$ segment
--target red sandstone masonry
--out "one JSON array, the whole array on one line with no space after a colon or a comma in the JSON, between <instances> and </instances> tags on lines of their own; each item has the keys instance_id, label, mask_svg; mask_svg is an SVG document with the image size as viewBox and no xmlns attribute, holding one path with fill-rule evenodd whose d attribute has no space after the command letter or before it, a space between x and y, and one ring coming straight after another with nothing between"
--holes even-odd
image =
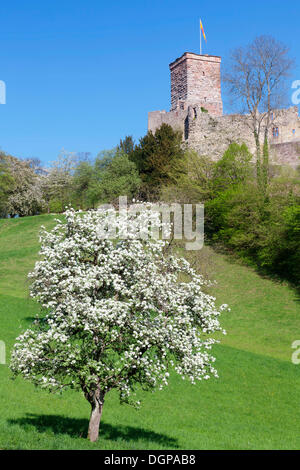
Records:
<instances>
[{"instance_id":1,"label":"red sandstone masonry","mask_svg":"<svg viewBox=\"0 0 300 470\"><path fill-rule=\"evenodd\" d=\"M221 94L221 81L220 72L221 58L216 56L201 55L190 53L184 53L182 56L170 64L171 80L171 111L179 108L186 109L189 104L196 104L208 110L209 113L216 116L222 116L223 112L223 108Z\"/></svg>"}]
</instances>

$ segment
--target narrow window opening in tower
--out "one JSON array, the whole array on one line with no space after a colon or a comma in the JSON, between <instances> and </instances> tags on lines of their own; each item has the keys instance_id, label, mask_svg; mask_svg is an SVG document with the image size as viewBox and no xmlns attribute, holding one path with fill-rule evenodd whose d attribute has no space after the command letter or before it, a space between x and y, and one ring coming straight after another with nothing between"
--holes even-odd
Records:
<instances>
[{"instance_id":1,"label":"narrow window opening in tower","mask_svg":"<svg viewBox=\"0 0 300 470\"><path fill-rule=\"evenodd\" d=\"M194 119L198 118L197 117L197 109L195 108L193 108L194 112Z\"/></svg>"},{"instance_id":2,"label":"narrow window opening in tower","mask_svg":"<svg viewBox=\"0 0 300 470\"><path fill-rule=\"evenodd\" d=\"M203 76L205 76L205 71L201 72L203 73Z\"/></svg>"}]
</instances>

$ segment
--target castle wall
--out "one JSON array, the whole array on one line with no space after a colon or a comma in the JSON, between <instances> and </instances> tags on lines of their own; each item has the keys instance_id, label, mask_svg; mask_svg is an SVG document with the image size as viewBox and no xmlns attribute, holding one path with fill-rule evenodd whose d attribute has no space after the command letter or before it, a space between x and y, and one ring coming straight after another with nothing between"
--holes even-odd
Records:
<instances>
[{"instance_id":1,"label":"castle wall","mask_svg":"<svg viewBox=\"0 0 300 470\"><path fill-rule=\"evenodd\" d=\"M300 140L300 120L298 114L298 106L293 106L293 107L286 109L275 111L273 114L273 128L278 128L278 136L274 136L271 128L270 137L270 142L276 144L281 144L287 142L291 142Z\"/></svg>"},{"instance_id":2,"label":"castle wall","mask_svg":"<svg viewBox=\"0 0 300 470\"><path fill-rule=\"evenodd\" d=\"M206 155L215 160L220 159L232 141L240 144L245 143L248 147L251 153L255 156L256 147L249 116L245 115L225 115L221 117L211 116L206 113L199 113L200 109L191 107L190 106L188 116L188 123L186 127L189 133L185 135L188 146L194 149L201 155ZM287 164L295 167L300 164L300 120L298 116L298 107L292 107L288 109L278 110L273 113L273 121L269 132L270 154L271 159L274 163L283 164ZM261 138L261 145L263 145L264 135L262 131ZM273 131L273 129L278 129L278 133ZM197 117L195 117L195 108L197 112Z\"/></svg>"},{"instance_id":3,"label":"castle wall","mask_svg":"<svg viewBox=\"0 0 300 470\"><path fill-rule=\"evenodd\" d=\"M183 139L189 148L196 150L201 155L210 157L214 160L220 159L232 141L240 144L245 143L254 156L256 148L249 116L245 115L232 115L214 116L201 110L201 106L197 105L191 105L185 110L178 110L169 112L155 112L149 113L149 130L155 131L163 122L169 124L175 129L181 130L183 134ZM288 109L274 112L273 123L270 130L269 137L271 153L271 158L274 162L281 164L288 164L295 167L300 164L300 121L297 107L293 107ZM278 128L279 133L274 132L275 138L273 135L273 128ZM260 139L263 146L263 132Z\"/></svg>"},{"instance_id":4,"label":"castle wall","mask_svg":"<svg viewBox=\"0 0 300 470\"><path fill-rule=\"evenodd\" d=\"M181 131L184 134L185 121L187 116L187 111L178 109L172 112L166 112L165 110L161 111L154 111L148 113L148 130L150 130L154 133L156 129L157 129L164 123L170 125L173 129Z\"/></svg>"},{"instance_id":5,"label":"castle wall","mask_svg":"<svg viewBox=\"0 0 300 470\"><path fill-rule=\"evenodd\" d=\"M289 142L276 144L271 144L271 148L272 160L276 163L283 165L289 165L295 168L300 165L300 140L296 141Z\"/></svg>"},{"instance_id":6,"label":"castle wall","mask_svg":"<svg viewBox=\"0 0 300 470\"><path fill-rule=\"evenodd\" d=\"M225 115L221 117L211 116L210 114L201 112L201 109L197 107L190 107L188 117L188 133L186 141L189 147L195 150L200 154L204 156L208 156L214 160L220 159L231 143L236 142L240 144L245 143L248 147L250 151L254 153L255 149L255 142L250 130L248 117L237 115ZM197 115L195 117L195 108Z\"/></svg>"}]
</instances>

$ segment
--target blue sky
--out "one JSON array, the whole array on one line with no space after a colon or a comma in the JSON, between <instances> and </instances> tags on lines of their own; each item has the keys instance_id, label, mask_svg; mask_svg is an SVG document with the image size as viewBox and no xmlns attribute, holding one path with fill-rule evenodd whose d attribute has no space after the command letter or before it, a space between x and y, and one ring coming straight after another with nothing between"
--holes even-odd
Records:
<instances>
[{"instance_id":1,"label":"blue sky","mask_svg":"<svg viewBox=\"0 0 300 470\"><path fill-rule=\"evenodd\" d=\"M0 12L1 17L0 80L5 81L7 89L7 103L0 106L0 149L20 157L39 157L46 165L56 158L62 148L75 152L90 152L94 157L100 150L114 147L124 135L133 135L136 141L147 132L147 111L163 109L169 110L170 105L170 84L168 64L184 52L199 52L199 19L201 15L208 41L203 52L222 56L224 63L231 49L249 42L257 35L270 34L283 41L291 48L291 55L298 61L293 80L300 80L300 3L293 0L210 1L180 0L134 0L122 1L83 0L1 1Z\"/></svg>"}]
</instances>

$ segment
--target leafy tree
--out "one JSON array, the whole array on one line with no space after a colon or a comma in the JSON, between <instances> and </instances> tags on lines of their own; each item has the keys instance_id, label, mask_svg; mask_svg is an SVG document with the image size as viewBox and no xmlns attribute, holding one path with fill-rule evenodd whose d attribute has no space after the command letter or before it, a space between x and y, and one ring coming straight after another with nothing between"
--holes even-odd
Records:
<instances>
[{"instance_id":1,"label":"leafy tree","mask_svg":"<svg viewBox=\"0 0 300 470\"><path fill-rule=\"evenodd\" d=\"M136 165L143 182L143 189L146 196L150 197L154 190L161 187L161 185L172 182L170 175L172 169L176 168L178 161L182 159L184 154L182 147L182 137L181 132L173 130L172 126L163 123L162 126L156 130L154 134L150 131L143 137L135 148L130 158Z\"/></svg>"},{"instance_id":2,"label":"leafy tree","mask_svg":"<svg viewBox=\"0 0 300 470\"><path fill-rule=\"evenodd\" d=\"M24 161L8 155L7 154L6 158L10 174L12 179L7 196L6 207L6 213L12 216L18 215L21 217L29 215L34 215L42 211L45 205L42 188L43 184L43 177L36 174L28 161Z\"/></svg>"},{"instance_id":3,"label":"leafy tree","mask_svg":"<svg viewBox=\"0 0 300 470\"><path fill-rule=\"evenodd\" d=\"M184 153L183 158L177 160L176 163L169 173L170 181L174 181L174 184L165 185L162 192L162 198L165 200L175 200L182 203L196 203L206 201L212 199L220 192L246 181L253 176L253 165L251 164L252 156L245 144L240 145L236 143L231 143L221 160L216 162L205 156L200 156L196 151L188 149Z\"/></svg>"},{"instance_id":4,"label":"leafy tree","mask_svg":"<svg viewBox=\"0 0 300 470\"><path fill-rule=\"evenodd\" d=\"M138 172L134 163L130 160L126 154L116 154L116 155L101 174L99 186L102 201L109 202L120 196L126 196L133 197L138 192L141 182Z\"/></svg>"},{"instance_id":5,"label":"leafy tree","mask_svg":"<svg viewBox=\"0 0 300 470\"><path fill-rule=\"evenodd\" d=\"M61 208L62 212L66 206L74 202L74 173L75 173L79 158L77 154L63 150L62 151L55 162L54 160L51 168L48 172L47 176L43 181L43 192L49 212L51 208Z\"/></svg>"},{"instance_id":6,"label":"leafy tree","mask_svg":"<svg viewBox=\"0 0 300 470\"><path fill-rule=\"evenodd\" d=\"M221 159L215 163L213 179L214 181L213 185L216 192L223 191L234 185L236 185L246 181L253 176L253 167L251 163L252 156L245 144L240 145L236 143L231 143Z\"/></svg>"},{"instance_id":7,"label":"leafy tree","mask_svg":"<svg viewBox=\"0 0 300 470\"><path fill-rule=\"evenodd\" d=\"M90 201L93 201L93 205L99 202L112 202L120 196L124 196L126 195L131 198L138 192L141 182L137 169L134 163L129 159L128 155L122 152L116 148L111 151L103 153L96 160L95 164L94 177L91 182L87 191L87 195Z\"/></svg>"},{"instance_id":8,"label":"leafy tree","mask_svg":"<svg viewBox=\"0 0 300 470\"><path fill-rule=\"evenodd\" d=\"M253 183L237 185L219 193L215 198L207 202L205 207L206 215L206 235L215 242L220 243L237 253L245 259L249 259L257 254L257 246L261 239L263 229L264 205L264 200L261 194L257 190L257 186Z\"/></svg>"},{"instance_id":9,"label":"leafy tree","mask_svg":"<svg viewBox=\"0 0 300 470\"><path fill-rule=\"evenodd\" d=\"M111 162L116 155L116 154L120 153L120 152L117 147L109 150L104 150L100 152L99 153L95 161L95 167L96 173L98 172L102 172Z\"/></svg>"},{"instance_id":10,"label":"leafy tree","mask_svg":"<svg viewBox=\"0 0 300 470\"><path fill-rule=\"evenodd\" d=\"M299 180L290 168L288 172L282 171L270 180L267 199L262 191L257 191L257 187L254 181L250 179L237 185L232 185L225 190L218 193L215 198L206 202L205 208L206 218L206 234L212 242L222 245L259 269L270 274L276 274L299 285L300 279L299 261L300 257L300 228L299 209L300 195Z\"/></svg>"},{"instance_id":11,"label":"leafy tree","mask_svg":"<svg viewBox=\"0 0 300 470\"><path fill-rule=\"evenodd\" d=\"M137 193L140 185L140 178L134 163L130 161L127 155L116 148L100 152L93 163L86 158L79 161L74 159L74 154L69 155L64 154L63 159L58 161L50 171L47 177L44 181L44 191L45 197L48 203L49 210L55 210L63 211L66 205L70 204L74 204L78 207L84 209L94 208L101 202L112 202L119 196L126 195L131 197Z\"/></svg>"},{"instance_id":12,"label":"leafy tree","mask_svg":"<svg viewBox=\"0 0 300 470\"><path fill-rule=\"evenodd\" d=\"M51 213L61 213L64 211L64 207L61 200L54 197L52 198L51 198L48 204L48 212Z\"/></svg>"},{"instance_id":13,"label":"leafy tree","mask_svg":"<svg viewBox=\"0 0 300 470\"><path fill-rule=\"evenodd\" d=\"M10 170L7 157L4 153L0 153L0 216L5 217L8 213L8 203L7 205L9 195L12 191L12 189L15 185L14 179Z\"/></svg>"},{"instance_id":14,"label":"leafy tree","mask_svg":"<svg viewBox=\"0 0 300 470\"><path fill-rule=\"evenodd\" d=\"M203 202L213 197L214 185L213 174L214 176L215 163L209 157L200 155L194 150L189 149L184 152L183 158L178 160L174 166L170 171L169 176L171 183L163 186L161 193L161 198L165 201L169 201L182 203L196 203Z\"/></svg>"},{"instance_id":15,"label":"leafy tree","mask_svg":"<svg viewBox=\"0 0 300 470\"><path fill-rule=\"evenodd\" d=\"M134 403L132 396L137 385L146 390L153 390L168 385L169 370L172 366L178 374L192 382L217 376L210 350L215 341L213 334L221 329L219 322L219 314L226 306L216 309L213 297L203 293L203 277L195 273L186 260L167 257L164 253L165 242L152 238L137 239L140 228L147 233L150 220L153 227L161 227L159 215L150 209L146 209L135 218L132 213L115 215L114 211L90 211L84 214L76 213L71 209L66 212L66 224L59 223L51 232L44 231L41 238L43 260L37 263L31 277L33 281L30 294L39 301L47 313L44 319L39 321L18 338L12 354L11 367L15 374L20 374L42 388L57 391L69 388L81 390L91 406L91 413L88 436L91 441L97 441L104 400L108 392L114 389L119 391L121 402ZM127 231L129 235L117 241L105 238L105 227L124 235Z\"/></svg>"},{"instance_id":16,"label":"leafy tree","mask_svg":"<svg viewBox=\"0 0 300 470\"><path fill-rule=\"evenodd\" d=\"M300 200L300 187L299 178L289 169L287 172L282 170L277 176L270 180L269 187L269 197L265 204L268 214L268 221L266 235L259 250L257 264L269 272L274 273L300 286L300 216L299 206Z\"/></svg>"},{"instance_id":17,"label":"leafy tree","mask_svg":"<svg viewBox=\"0 0 300 470\"><path fill-rule=\"evenodd\" d=\"M126 136L124 140L121 139L118 148L121 153L124 153L129 156L133 153L135 146L134 141L132 136Z\"/></svg>"},{"instance_id":18,"label":"leafy tree","mask_svg":"<svg viewBox=\"0 0 300 470\"><path fill-rule=\"evenodd\" d=\"M40 159L36 157L31 157L33 158L26 158L25 160L28 164L30 168L34 171L35 174L40 175L46 175L47 173L47 172L42 163Z\"/></svg>"},{"instance_id":19,"label":"leafy tree","mask_svg":"<svg viewBox=\"0 0 300 470\"><path fill-rule=\"evenodd\" d=\"M94 166L90 162L86 161L83 161L75 168L73 182L75 196L78 201L81 208L94 207L94 200L90 198L90 194L89 190L91 186L95 183L96 178L96 174Z\"/></svg>"},{"instance_id":20,"label":"leafy tree","mask_svg":"<svg viewBox=\"0 0 300 470\"><path fill-rule=\"evenodd\" d=\"M283 240L285 241L283 251L278 253L273 265L278 266L278 271L281 275L283 274L295 283L296 283L299 290L300 284L300 206L298 200L298 204L289 207L283 212L284 226L285 227Z\"/></svg>"}]
</instances>

